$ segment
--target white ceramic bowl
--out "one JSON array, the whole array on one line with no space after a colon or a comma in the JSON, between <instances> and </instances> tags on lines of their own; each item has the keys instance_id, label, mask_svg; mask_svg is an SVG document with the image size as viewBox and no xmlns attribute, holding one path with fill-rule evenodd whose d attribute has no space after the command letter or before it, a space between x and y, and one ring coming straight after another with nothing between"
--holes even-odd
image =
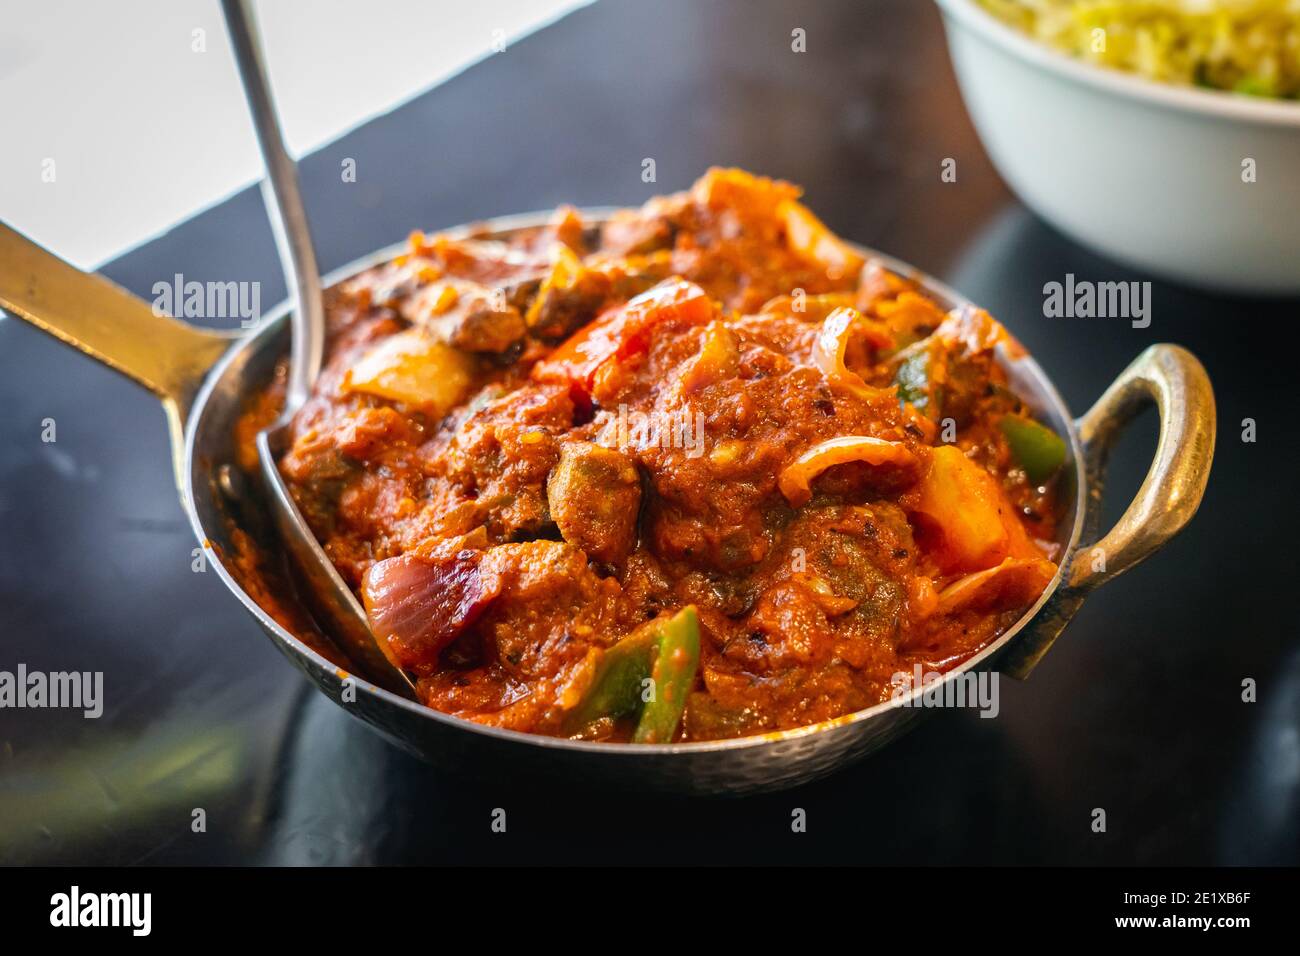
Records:
<instances>
[{"instance_id":1,"label":"white ceramic bowl","mask_svg":"<svg viewBox=\"0 0 1300 956\"><path fill-rule=\"evenodd\" d=\"M1197 286L1249 294L1300 294L1300 103L1173 86L1078 61L1038 42L996 19L972 0L939 0L954 66L968 110L994 164L1018 196L1046 220L1086 246L1136 268ZM1255 182L1243 182L1244 161L1254 160Z\"/></svg>"}]
</instances>

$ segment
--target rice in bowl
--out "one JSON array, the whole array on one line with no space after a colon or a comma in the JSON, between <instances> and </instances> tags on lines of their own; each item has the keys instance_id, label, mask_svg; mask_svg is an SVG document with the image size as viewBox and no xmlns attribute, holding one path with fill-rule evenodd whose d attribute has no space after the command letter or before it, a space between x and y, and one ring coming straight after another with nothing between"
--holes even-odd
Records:
<instances>
[{"instance_id":1,"label":"rice in bowl","mask_svg":"<svg viewBox=\"0 0 1300 956\"><path fill-rule=\"evenodd\" d=\"M1300 99L1300 0L978 0L985 9L1043 43L1094 64L1131 72L1159 82L1205 87L1270 98Z\"/></svg>"}]
</instances>

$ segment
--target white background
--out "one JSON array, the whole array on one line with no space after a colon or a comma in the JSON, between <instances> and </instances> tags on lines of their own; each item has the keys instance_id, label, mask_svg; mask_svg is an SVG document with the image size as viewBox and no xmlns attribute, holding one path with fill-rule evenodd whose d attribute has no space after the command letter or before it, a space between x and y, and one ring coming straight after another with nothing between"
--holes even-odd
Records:
<instances>
[{"instance_id":1,"label":"white background","mask_svg":"<svg viewBox=\"0 0 1300 956\"><path fill-rule=\"evenodd\" d=\"M217 0L0 0L0 218L79 267L93 268L260 178L261 164ZM510 43L587 0L259 0L255 8L289 150L301 156L492 53L495 39ZM41 181L45 160L54 160L54 183ZM195 51L197 29L207 50Z\"/></svg>"}]
</instances>

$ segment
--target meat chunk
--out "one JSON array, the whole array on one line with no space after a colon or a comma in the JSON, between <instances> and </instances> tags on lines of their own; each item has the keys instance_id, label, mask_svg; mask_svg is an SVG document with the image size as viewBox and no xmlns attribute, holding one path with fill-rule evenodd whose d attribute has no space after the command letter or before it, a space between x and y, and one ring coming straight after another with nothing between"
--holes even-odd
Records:
<instances>
[{"instance_id":1,"label":"meat chunk","mask_svg":"<svg viewBox=\"0 0 1300 956\"><path fill-rule=\"evenodd\" d=\"M479 626L488 656L518 677L531 678L555 674L586 655L591 640L599 638L606 628L602 622L607 614L610 594L618 591L616 582L601 580L589 566L583 553L568 543L552 541L533 541L492 547L485 557L484 568L501 582L499 596Z\"/></svg>"},{"instance_id":2,"label":"meat chunk","mask_svg":"<svg viewBox=\"0 0 1300 956\"><path fill-rule=\"evenodd\" d=\"M675 229L667 216L639 210L622 210L615 213L604 225L602 231L602 249L610 254L624 256L642 254L671 247Z\"/></svg>"},{"instance_id":3,"label":"meat chunk","mask_svg":"<svg viewBox=\"0 0 1300 956\"><path fill-rule=\"evenodd\" d=\"M523 317L518 308L509 302L507 290L503 288L493 289L465 280L446 280L431 284L403 302L400 308L402 315L410 321L426 326L440 339L455 348L470 352L503 353L525 336L526 329Z\"/></svg>"},{"instance_id":4,"label":"meat chunk","mask_svg":"<svg viewBox=\"0 0 1300 956\"><path fill-rule=\"evenodd\" d=\"M527 328L538 336L549 339L561 338L594 319L608 298L610 291L610 278L605 274L590 268L567 246L559 246L555 251L556 258L550 273L543 279L536 297L526 313Z\"/></svg>"},{"instance_id":5,"label":"meat chunk","mask_svg":"<svg viewBox=\"0 0 1300 956\"><path fill-rule=\"evenodd\" d=\"M639 477L636 467L626 454L585 441L566 443L561 449L560 458L547 483L549 510L564 539L598 560L610 563L621 563L635 544L636 523L641 494Z\"/></svg>"}]
</instances>

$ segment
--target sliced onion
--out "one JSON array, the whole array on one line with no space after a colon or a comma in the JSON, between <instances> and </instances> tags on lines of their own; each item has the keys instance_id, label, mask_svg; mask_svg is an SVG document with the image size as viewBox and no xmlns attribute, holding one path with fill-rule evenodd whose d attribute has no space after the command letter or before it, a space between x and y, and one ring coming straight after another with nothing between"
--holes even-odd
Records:
<instances>
[{"instance_id":1,"label":"sliced onion","mask_svg":"<svg viewBox=\"0 0 1300 956\"><path fill-rule=\"evenodd\" d=\"M369 623L386 654L395 665L425 675L438 667L438 655L478 618L500 590L498 575L480 573L481 551L464 550L454 554L430 557L409 553L378 562L368 570L363 580L362 594Z\"/></svg>"},{"instance_id":2,"label":"sliced onion","mask_svg":"<svg viewBox=\"0 0 1300 956\"><path fill-rule=\"evenodd\" d=\"M971 606L1004 610L1033 603L1049 584L1057 569L1053 563L1044 559L1008 558L993 568L963 576L939 593L937 614L950 614Z\"/></svg>"},{"instance_id":3,"label":"sliced onion","mask_svg":"<svg viewBox=\"0 0 1300 956\"><path fill-rule=\"evenodd\" d=\"M916 456L901 443L865 436L842 436L819 443L804 453L792 464L783 469L778 478L778 487L793 507L800 507L811 498L811 482L824 471L833 466L853 462L862 462L875 466L891 465L910 468L916 464Z\"/></svg>"},{"instance_id":4,"label":"sliced onion","mask_svg":"<svg viewBox=\"0 0 1300 956\"><path fill-rule=\"evenodd\" d=\"M831 384L860 395L872 391L865 381L845 365L845 356L850 336L855 330L866 331L875 347L884 347L892 344L892 339L877 330L854 309L849 307L839 307L827 316L814 342L811 353L812 362L826 377ZM878 332L875 336L870 336L870 332Z\"/></svg>"},{"instance_id":5,"label":"sliced onion","mask_svg":"<svg viewBox=\"0 0 1300 956\"><path fill-rule=\"evenodd\" d=\"M1027 354L1023 346L998 322L987 311L971 305L952 309L934 333L942 341L961 345L968 355L981 354L1001 345L1010 359L1016 360Z\"/></svg>"}]
</instances>

